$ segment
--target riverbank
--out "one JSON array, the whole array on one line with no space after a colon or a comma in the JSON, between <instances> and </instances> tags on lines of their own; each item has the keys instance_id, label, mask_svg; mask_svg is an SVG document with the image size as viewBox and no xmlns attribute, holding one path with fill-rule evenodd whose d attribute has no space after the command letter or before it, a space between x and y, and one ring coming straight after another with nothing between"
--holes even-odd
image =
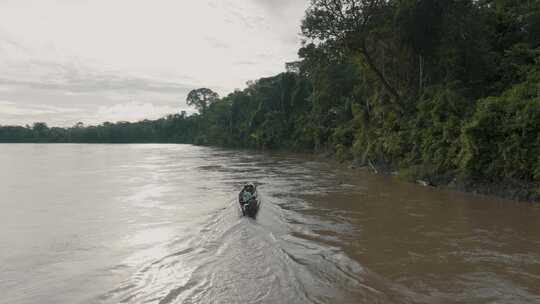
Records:
<instances>
[{"instance_id":1,"label":"riverbank","mask_svg":"<svg viewBox=\"0 0 540 304\"><path fill-rule=\"evenodd\" d=\"M381 162L376 162L368 160L363 162L357 159L338 160L335 153L327 151L326 152L314 153L319 159L330 162L349 170L363 170L380 175L391 176L396 179L410 183L418 184L425 187L448 189L461 192L479 195L496 197L520 202L531 203L540 203L540 197L539 184L515 179L508 178L500 181L491 181L474 180L462 177L457 174L452 172L448 172L444 174L427 174L420 168L397 168L389 164Z\"/></svg>"},{"instance_id":2,"label":"riverbank","mask_svg":"<svg viewBox=\"0 0 540 304\"><path fill-rule=\"evenodd\" d=\"M348 168L355 169L366 169L378 174L391 175L397 178L405 181L422 185L427 187L444 188L470 193L491 196L508 199L521 202L536 203L540 203L540 195L538 191L539 184L527 182L509 178L498 182L476 181L459 177L452 173L419 177L410 174L408 169L396 170L390 170L386 167L377 168L376 165L355 166L352 161Z\"/></svg>"}]
</instances>

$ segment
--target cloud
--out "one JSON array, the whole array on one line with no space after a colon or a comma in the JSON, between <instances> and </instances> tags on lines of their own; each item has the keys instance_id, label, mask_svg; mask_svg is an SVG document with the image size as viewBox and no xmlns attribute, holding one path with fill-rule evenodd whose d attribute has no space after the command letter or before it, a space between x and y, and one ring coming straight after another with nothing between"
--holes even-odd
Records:
<instances>
[{"instance_id":1,"label":"cloud","mask_svg":"<svg viewBox=\"0 0 540 304\"><path fill-rule=\"evenodd\" d=\"M169 106L157 106L151 103L132 101L132 102L117 104L110 106L100 106L95 114L83 119L88 123L95 124L107 121L111 122L124 121L136 121L146 119L156 119L164 116L168 114L177 113L179 109Z\"/></svg>"},{"instance_id":2,"label":"cloud","mask_svg":"<svg viewBox=\"0 0 540 304\"><path fill-rule=\"evenodd\" d=\"M145 118L158 118L163 115L176 112L182 108L188 110L184 101L187 94L196 85L184 84L170 80L117 73L113 71L105 71L93 70L90 67L68 63L48 62L32 60L26 63L16 63L3 66L10 72L0 75L0 96L3 100L0 104L0 124L30 124L36 121L43 121L56 126L71 126L78 121L82 121L88 124L98 124L104 121L133 121Z\"/></svg>"},{"instance_id":3,"label":"cloud","mask_svg":"<svg viewBox=\"0 0 540 304\"><path fill-rule=\"evenodd\" d=\"M89 67L85 67L68 63L62 63L31 60L20 64L5 64L2 69L8 72L0 75L0 84L4 87L27 87L58 90L68 90L74 92L89 92L115 90L133 90L148 91L171 92L186 92L196 87L190 84L183 84L170 81L155 79L148 77L144 77L116 74L110 71L99 71L93 70ZM184 80L188 77L184 76Z\"/></svg>"},{"instance_id":4,"label":"cloud","mask_svg":"<svg viewBox=\"0 0 540 304\"><path fill-rule=\"evenodd\" d=\"M0 125L11 125L30 124L39 121L46 121L50 119L50 117L56 117L57 120L61 121L63 117L70 116L82 112L82 109L61 107L49 105L33 104L27 104L21 105L11 101L2 100L0 103Z\"/></svg>"},{"instance_id":5,"label":"cloud","mask_svg":"<svg viewBox=\"0 0 540 304\"><path fill-rule=\"evenodd\" d=\"M45 105L34 104L26 105L19 105L13 102L2 100L0 103L0 125L27 124L31 124L34 122L50 122L54 116L55 126L72 126L77 122L81 121L89 125L96 125L106 121L112 122L125 121L137 121L145 119L157 119L169 114L178 113L181 109L172 106L162 105L157 105L147 102L134 101L123 103L114 104L109 106L100 106L92 111L88 109L69 108Z\"/></svg>"},{"instance_id":6,"label":"cloud","mask_svg":"<svg viewBox=\"0 0 540 304\"><path fill-rule=\"evenodd\" d=\"M217 48L227 49L230 48L230 44L229 44L226 42L214 37L210 37L206 36L205 39L212 47Z\"/></svg>"},{"instance_id":7,"label":"cloud","mask_svg":"<svg viewBox=\"0 0 540 304\"><path fill-rule=\"evenodd\" d=\"M0 101L0 114L14 116L35 116L52 114L56 114L73 113L81 111L81 109L71 108L65 108L47 105L41 105L37 104L29 105L19 105L13 102L7 101Z\"/></svg>"},{"instance_id":8,"label":"cloud","mask_svg":"<svg viewBox=\"0 0 540 304\"><path fill-rule=\"evenodd\" d=\"M255 65L258 63L254 61L237 61L236 64L241 65Z\"/></svg>"},{"instance_id":9,"label":"cloud","mask_svg":"<svg viewBox=\"0 0 540 304\"><path fill-rule=\"evenodd\" d=\"M310 0L252 0L264 10L266 15L271 19L274 29L280 37L281 41L292 47L298 47L301 38L299 34L300 32L300 24L310 3Z\"/></svg>"},{"instance_id":10,"label":"cloud","mask_svg":"<svg viewBox=\"0 0 540 304\"><path fill-rule=\"evenodd\" d=\"M3 92L7 92L12 91L18 88L16 87L18 86L8 85L10 86L6 85L0 85L0 93Z\"/></svg>"},{"instance_id":11,"label":"cloud","mask_svg":"<svg viewBox=\"0 0 540 304\"><path fill-rule=\"evenodd\" d=\"M52 125L71 125L80 120L86 119L98 122L104 119L119 120L139 119L139 114L148 113L148 117L169 111L188 110L184 100L189 90L200 87L209 87L223 96L234 89L244 87L246 81L268 76L284 71L284 62L296 60L300 40L298 36L300 20L308 0L187 0L183 1L161 0L149 1L111 0L42 0L38 1L22 0L12 1L0 0L0 100L8 100L16 105L3 104L4 113L0 113L0 123L13 122L18 118L21 124L33 119L45 120ZM62 112L62 109L77 109L81 111ZM123 119L120 111L126 111Z\"/></svg>"},{"instance_id":12,"label":"cloud","mask_svg":"<svg viewBox=\"0 0 540 304\"><path fill-rule=\"evenodd\" d=\"M311 0L253 0L254 2L263 7L267 10L277 14L281 14L287 10L296 9L299 7L305 10L305 9L309 4Z\"/></svg>"}]
</instances>

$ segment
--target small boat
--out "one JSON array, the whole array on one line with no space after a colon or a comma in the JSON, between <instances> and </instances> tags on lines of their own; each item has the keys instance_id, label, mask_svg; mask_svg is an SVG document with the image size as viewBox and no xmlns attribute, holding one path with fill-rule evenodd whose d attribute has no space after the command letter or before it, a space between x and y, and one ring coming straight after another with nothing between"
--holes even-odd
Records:
<instances>
[{"instance_id":1,"label":"small boat","mask_svg":"<svg viewBox=\"0 0 540 304\"><path fill-rule=\"evenodd\" d=\"M261 202L258 196L257 189L256 185L252 183L247 183L239 193L239 202L242 213L243 216L247 216L255 218L260 207Z\"/></svg>"}]
</instances>

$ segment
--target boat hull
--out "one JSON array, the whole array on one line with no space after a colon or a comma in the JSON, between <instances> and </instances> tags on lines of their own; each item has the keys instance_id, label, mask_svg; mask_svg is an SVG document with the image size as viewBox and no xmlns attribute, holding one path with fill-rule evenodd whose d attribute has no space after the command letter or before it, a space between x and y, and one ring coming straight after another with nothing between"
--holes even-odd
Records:
<instances>
[{"instance_id":1,"label":"boat hull","mask_svg":"<svg viewBox=\"0 0 540 304\"><path fill-rule=\"evenodd\" d=\"M259 212L261 202L258 200L253 200L249 202L244 204L241 204L241 208L243 216L247 216L253 218L254 218L257 216L258 210Z\"/></svg>"}]
</instances>

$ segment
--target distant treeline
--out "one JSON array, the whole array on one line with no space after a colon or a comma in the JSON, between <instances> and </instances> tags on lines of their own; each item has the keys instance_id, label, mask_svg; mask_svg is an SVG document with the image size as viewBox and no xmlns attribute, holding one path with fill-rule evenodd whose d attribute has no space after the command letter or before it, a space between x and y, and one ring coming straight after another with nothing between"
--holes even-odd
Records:
<instances>
[{"instance_id":1,"label":"distant treeline","mask_svg":"<svg viewBox=\"0 0 540 304\"><path fill-rule=\"evenodd\" d=\"M540 1L516 0L313 0L301 25L305 43L299 51L300 61L286 64L288 72L251 82L245 90L234 92L221 99L209 89L194 90L188 97L188 104L196 106L200 113L193 115L172 115L153 121L106 123L100 126L63 128L49 128L41 122L29 127L0 127L0 141L10 142L172 142L254 148L322 151L333 154L341 161L350 160L358 164L397 171L406 178L427 180L434 184L443 183L492 184L509 185L520 190L517 196L529 199L538 194L538 183L540 179Z\"/></svg>"},{"instance_id":2,"label":"distant treeline","mask_svg":"<svg viewBox=\"0 0 540 304\"><path fill-rule=\"evenodd\" d=\"M128 122L120 122L114 123L106 122L97 126L84 126L81 122L70 128L48 127L46 123L41 122L35 123L31 126L0 126L0 143L117 143L193 143L194 134L195 130L194 127L197 116L187 116L184 112L180 115L169 115L163 118L156 120L146 120L134 123Z\"/></svg>"}]
</instances>

